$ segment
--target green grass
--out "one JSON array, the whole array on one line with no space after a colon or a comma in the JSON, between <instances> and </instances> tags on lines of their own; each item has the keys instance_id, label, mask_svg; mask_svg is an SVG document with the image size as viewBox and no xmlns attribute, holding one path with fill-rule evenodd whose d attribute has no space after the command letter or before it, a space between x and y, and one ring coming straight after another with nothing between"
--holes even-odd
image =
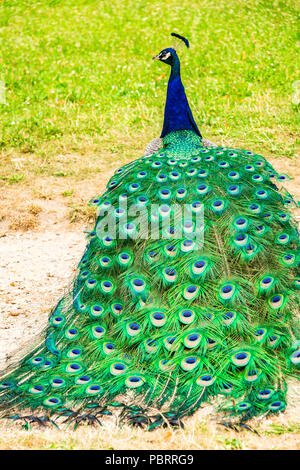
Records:
<instances>
[{"instance_id":1,"label":"green grass","mask_svg":"<svg viewBox=\"0 0 300 470\"><path fill-rule=\"evenodd\" d=\"M249 147L266 155L294 156L296 151L297 107L292 101L293 83L297 80L296 37L296 1L264 0L199 0L156 0L140 2L129 0L67 0L17 1L7 0L0 3L0 31L1 43L0 74L6 85L6 104L0 104L0 143L3 157L17 152L37 155L39 162L44 162L48 172L49 158L60 153L97 152L99 159L130 160L138 157L142 148L150 139L159 135L162 124L164 102L169 69L163 64L151 61L152 56L171 44L170 32L174 30L189 37L191 50L181 51L183 79L195 118L204 135L218 142ZM55 176L69 176L63 169L52 172ZM4 176L8 176L7 161L4 157Z\"/></svg>"},{"instance_id":2,"label":"green grass","mask_svg":"<svg viewBox=\"0 0 300 470\"><path fill-rule=\"evenodd\" d=\"M264 433L266 436L271 435L281 435L289 433L299 433L300 431L300 423L295 423L291 424L287 423L286 425L282 425L278 424L274 423L276 424L269 425L269 426L265 431Z\"/></svg>"}]
</instances>

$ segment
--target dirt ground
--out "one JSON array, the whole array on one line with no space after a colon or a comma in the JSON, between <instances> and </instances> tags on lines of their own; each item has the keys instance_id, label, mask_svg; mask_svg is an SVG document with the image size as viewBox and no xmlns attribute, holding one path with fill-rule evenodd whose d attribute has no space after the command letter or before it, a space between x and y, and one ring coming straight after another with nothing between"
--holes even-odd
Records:
<instances>
[{"instance_id":1,"label":"dirt ground","mask_svg":"<svg viewBox=\"0 0 300 470\"><path fill-rule=\"evenodd\" d=\"M47 322L49 310L59 299L71 280L85 246L85 237L84 230L89 226L85 217L86 227L81 220L73 225L67 217L69 206L65 204L64 198L60 197L63 183L59 187L51 186L52 195L51 199L38 197L30 191L30 187L24 190L22 199L31 204L41 204L42 209L33 230L22 231L18 230L9 230L7 226L7 220L0 221L0 313L1 317L0 332L0 369L4 363L3 361L11 356L12 351L29 343ZM284 185L294 196L296 200L300 200L300 186L295 179L300 180L300 167L296 159L289 159L282 158L271 162L277 171L289 174L293 179ZM112 169L107 172L79 189L79 197L88 201L92 196L102 192L108 179L113 173ZM18 189L11 187L6 193L1 195L0 206L8 212L15 215L14 210L8 206L7 201L13 201ZM300 209L295 209L295 215L300 221Z\"/></svg>"},{"instance_id":2,"label":"dirt ground","mask_svg":"<svg viewBox=\"0 0 300 470\"><path fill-rule=\"evenodd\" d=\"M12 233L0 240L0 314L2 319L0 329L0 369L4 364L4 360L10 357L13 351L27 345L46 324L50 309L60 298L72 277L85 245L84 233L80 231L65 231L59 231Z\"/></svg>"},{"instance_id":3,"label":"dirt ground","mask_svg":"<svg viewBox=\"0 0 300 470\"><path fill-rule=\"evenodd\" d=\"M39 203L42 208L38 216L38 223L29 231L9 230L5 220L0 227L0 370L15 352L28 346L46 324L50 308L58 301L71 280L85 245L84 223L71 224L66 218L67 208L62 198L54 196L50 199L40 198ZM300 406L296 398L300 388L291 383L291 401L286 413L269 419L258 425L262 430L264 438L248 433L237 433L222 429L209 420L209 407L189 419L185 431L166 430L162 432L163 438L156 432L150 434L137 430L132 431L125 427L120 429L111 423L101 430L101 438L98 430L93 429L62 432L51 430L41 432L34 430L30 435L14 425L0 425L0 448L99 448L132 449L136 448L163 449L186 449L209 448L224 449L255 448L300 448L299 418ZM300 171L297 160L277 159L272 163L278 171L299 179ZM97 187L97 180L83 190L81 196L86 196L86 201L95 194L101 193L108 178L112 174L111 170ZM13 198L18 189L12 187L1 197L2 211ZM300 201L300 189L294 179L284 186ZM37 197L27 188L24 193L25 201L34 204ZM298 209L295 215L300 216Z\"/></svg>"}]
</instances>

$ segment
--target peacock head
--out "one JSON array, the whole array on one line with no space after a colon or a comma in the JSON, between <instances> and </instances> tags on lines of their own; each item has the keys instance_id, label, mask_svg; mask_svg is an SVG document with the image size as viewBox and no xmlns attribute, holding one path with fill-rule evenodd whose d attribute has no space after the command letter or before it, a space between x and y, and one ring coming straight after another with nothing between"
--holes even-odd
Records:
<instances>
[{"instance_id":1,"label":"peacock head","mask_svg":"<svg viewBox=\"0 0 300 470\"><path fill-rule=\"evenodd\" d=\"M164 49L157 55L153 57L153 60L159 60L171 66L174 65L175 62L177 57L178 57L176 52L175 49L171 48L168 48Z\"/></svg>"},{"instance_id":2,"label":"peacock head","mask_svg":"<svg viewBox=\"0 0 300 470\"><path fill-rule=\"evenodd\" d=\"M171 33L171 36L174 38L175 42L174 46L164 49L157 55L153 57L153 60L159 60L171 66L172 66L177 62L179 61L176 51L183 43L186 47L189 47L189 41L184 37L176 33Z\"/></svg>"}]
</instances>

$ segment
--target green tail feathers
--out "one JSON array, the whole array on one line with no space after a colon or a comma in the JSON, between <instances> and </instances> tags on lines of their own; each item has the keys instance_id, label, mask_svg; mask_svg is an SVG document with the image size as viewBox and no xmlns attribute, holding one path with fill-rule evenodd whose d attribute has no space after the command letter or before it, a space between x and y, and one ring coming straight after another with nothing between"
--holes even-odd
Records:
<instances>
[{"instance_id":1,"label":"green tail feathers","mask_svg":"<svg viewBox=\"0 0 300 470\"><path fill-rule=\"evenodd\" d=\"M201 139L190 131L177 131L164 137L164 147L156 154L138 159L118 170L108 183L106 192L89 203L100 211L94 230L89 233L86 250L79 264L77 276L68 292L51 313L48 326L40 345L16 365L3 373L0 382L0 409L3 417L29 412L41 416L73 416L109 413L120 406L130 421L148 424L150 429L168 420L171 424L198 409L202 403L218 396L218 410L245 419L257 415L283 411L286 406L287 378L296 376L300 358L299 325L297 318L300 282L297 226L291 215L295 200L280 187L288 176L277 174L265 158L248 151L220 147L206 148L201 145ZM182 211L185 207L189 215L182 220L173 216L176 211Z\"/></svg>"}]
</instances>

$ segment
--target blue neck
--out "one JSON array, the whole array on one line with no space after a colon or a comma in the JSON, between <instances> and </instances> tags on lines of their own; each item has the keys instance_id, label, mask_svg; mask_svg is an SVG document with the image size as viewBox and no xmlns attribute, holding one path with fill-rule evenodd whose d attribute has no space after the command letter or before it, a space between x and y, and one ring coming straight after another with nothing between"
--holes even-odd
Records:
<instances>
[{"instance_id":1,"label":"blue neck","mask_svg":"<svg viewBox=\"0 0 300 470\"><path fill-rule=\"evenodd\" d=\"M173 60L174 60L173 64L171 67L171 72L169 80L169 82L177 77L179 77L181 81L180 74L180 62L178 56L176 55Z\"/></svg>"},{"instance_id":2,"label":"blue neck","mask_svg":"<svg viewBox=\"0 0 300 470\"><path fill-rule=\"evenodd\" d=\"M171 72L168 84L167 95L165 107L163 130L162 129L161 139L171 132L179 130L191 130L201 137L201 134L195 122L187 99L180 75L180 62L178 57L175 53L173 59L173 64L171 67Z\"/></svg>"}]
</instances>

